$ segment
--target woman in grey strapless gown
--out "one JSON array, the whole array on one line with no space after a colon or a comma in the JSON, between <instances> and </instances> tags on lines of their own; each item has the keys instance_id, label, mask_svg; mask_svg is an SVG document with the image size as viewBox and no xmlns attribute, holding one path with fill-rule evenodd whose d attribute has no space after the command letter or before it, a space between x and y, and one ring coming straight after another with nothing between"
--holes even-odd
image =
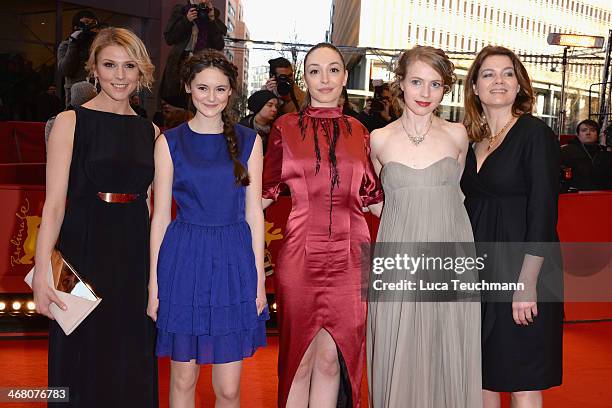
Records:
<instances>
[{"instance_id":1,"label":"woman in grey strapless gown","mask_svg":"<svg viewBox=\"0 0 612 408\"><path fill-rule=\"evenodd\" d=\"M427 47L417 47L402 54L396 73L405 107L402 117L385 128L372 133L372 159L381 179L385 195L384 205L374 256L392 257L410 251L418 256L422 253L433 255L443 248L435 242L466 243L462 245L451 244L444 247L444 256L475 256L471 225L463 204L463 196L459 185L468 144L466 132L462 125L448 123L432 113L443 97L445 85L452 86L452 65L442 51ZM371 279L368 312L367 348L370 406L376 408L481 408L480 307L478 294L467 301L454 301L459 294L450 292L448 297L428 297L427 293L409 290L380 292L374 291ZM373 278L395 283L403 279L417 281L423 277L449 282L452 278L471 282L477 279L475 270L461 274L455 269L436 275L420 270L414 275L404 271L387 271ZM435 65L422 62L437 58L447 70L437 71Z\"/></svg>"}]
</instances>

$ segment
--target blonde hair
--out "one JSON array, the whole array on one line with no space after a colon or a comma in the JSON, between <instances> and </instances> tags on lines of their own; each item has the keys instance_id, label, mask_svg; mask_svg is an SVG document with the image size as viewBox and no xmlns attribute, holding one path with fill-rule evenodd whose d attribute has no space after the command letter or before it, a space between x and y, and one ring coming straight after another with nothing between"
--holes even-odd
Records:
<instances>
[{"instance_id":1,"label":"blonde hair","mask_svg":"<svg viewBox=\"0 0 612 408\"><path fill-rule=\"evenodd\" d=\"M85 65L90 77L93 77L98 55L102 49L114 45L123 47L131 58L135 61L140 73L138 85L138 89L145 88L151 90L154 78L153 77L154 68L145 46L141 40L130 30L122 28L109 27L101 30L95 38L91 46L88 60Z\"/></svg>"},{"instance_id":2,"label":"blonde hair","mask_svg":"<svg viewBox=\"0 0 612 408\"><path fill-rule=\"evenodd\" d=\"M463 122L467 130L470 140L474 142L479 142L491 135L488 125L482 121L483 108L479 97L475 94L474 89L481 68L484 62L488 57L500 55L508 57L511 60L520 89L512 106L512 114L516 117L526 113L532 113L534 104L534 93L528 73L526 69L516 54L507 48L499 46L486 46L478 53L467 74L464 86L464 102L465 114Z\"/></svg>"}]
</instances>

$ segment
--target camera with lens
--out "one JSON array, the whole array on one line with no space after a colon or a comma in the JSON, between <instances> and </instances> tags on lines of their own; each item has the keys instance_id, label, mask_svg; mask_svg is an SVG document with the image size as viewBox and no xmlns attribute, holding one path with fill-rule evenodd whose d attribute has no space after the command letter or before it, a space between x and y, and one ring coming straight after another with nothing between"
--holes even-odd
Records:
<instances>
[{"instance_id":1,"label":"camera with lens","mask_svg":"<svg viewBox=\"0 0 612 408\"><path fill-rule=\"evenodd\" d=\"M99 27L97 21L92 23L87 23L80 21L79 22L77 26L77 28L83 32L83 34L89 33L93 30Z\"/></svg>"},{"instance_id":2,"label":"camera with lens","mask_svg":"<svg viewBox=\"0 0 612 408\"><path fill-rule=\"evenodd\" d=\"M382 94L385 89L383 85L376 85L374 88L374 95L371 104L370 111L375 113L379 113L385 110L386 103L389 103L389 99Z\"/></svg>"},{"instance_id":3,"label":"camera with lens","mask_svg":"<svg viewBox=\"0 0 612 408\"><path fill-rule=\"evenodd\" d=\"M210 12L210 8L207 5L203 4L198 4L194 6L196 7L197 13L198 18L207 19L208 17L208 13Z\"/></svg>"},{"instance_id":4,"label":"camera with lens","mask_svg":"<svg viewBox=\"0 0 612 408\"><path fill-rule=\"evenodd\" d=\"M275 77L277 88L277 93L281 96L285 96L290 94L293 88L293 81L289 75L283 74L276 74Z\"/></svg>"},{"instance_id":5,"label":"camera with lens","mask_svg":"<svg viewBox=\"0 0 612 408\"><path fill-rule=\"evenodd\" d=\"M372 99L370 110L371 112L375 112L379 113L385 110L385 100L383 97L379 96Z\"/></svg>"}]
</instances>

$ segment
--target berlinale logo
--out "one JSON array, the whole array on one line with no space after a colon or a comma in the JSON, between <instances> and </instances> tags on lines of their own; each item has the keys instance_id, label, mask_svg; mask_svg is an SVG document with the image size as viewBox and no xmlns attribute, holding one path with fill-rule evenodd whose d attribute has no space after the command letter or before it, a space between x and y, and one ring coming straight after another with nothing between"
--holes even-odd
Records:
<instances>
[{"instance_id":1,"label":"berlinale logo","mask_svg":"<svg viewBox=\"0 0 612 408\"><path fill-rule=\"evenodd\" d=\"M10 258L11 266L22 264L32 264L35 254L36 240L39 226L41 221L41 217L37 216L28 215L30 211L30 204L28 199L26 198L23 205L19 209L19 211L15 214L17 218L17 231L10 241L10 243L13 247L13 251Z\"/></svg>"}]
</instances>

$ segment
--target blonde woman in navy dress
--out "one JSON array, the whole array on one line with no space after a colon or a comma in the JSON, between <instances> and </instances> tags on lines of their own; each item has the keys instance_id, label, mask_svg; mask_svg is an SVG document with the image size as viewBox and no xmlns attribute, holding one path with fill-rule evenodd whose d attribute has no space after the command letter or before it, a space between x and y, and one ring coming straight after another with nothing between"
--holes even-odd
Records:
<instances>
[{"instance_id":1,"label":"blonde woman in navy dress","mask_svg":"<svg viewBox=\"0 0 612 408\"><path fill-rule=\"evenodd\" d=\"M221 52L205 51L190 58L183 69L182 80L196 110L195 117L190 121L167 131L157 141L155 150L154 213L151 230L151 273L148 313L157 323L158 333L156 354L171 357L170 402L171 407L193 407L200 364L213 364L212 384L216 397L216 407L238 407L242 359L251 356L258 347L265 345L265 321L267 314L263 265L264 237L264 221L261 201L262 141L253 130L236 124L231 105L237 82L237 69ZM173 196L178 206L177 218L171 222L171 206Z\"/></svg>"}]
</instances>

